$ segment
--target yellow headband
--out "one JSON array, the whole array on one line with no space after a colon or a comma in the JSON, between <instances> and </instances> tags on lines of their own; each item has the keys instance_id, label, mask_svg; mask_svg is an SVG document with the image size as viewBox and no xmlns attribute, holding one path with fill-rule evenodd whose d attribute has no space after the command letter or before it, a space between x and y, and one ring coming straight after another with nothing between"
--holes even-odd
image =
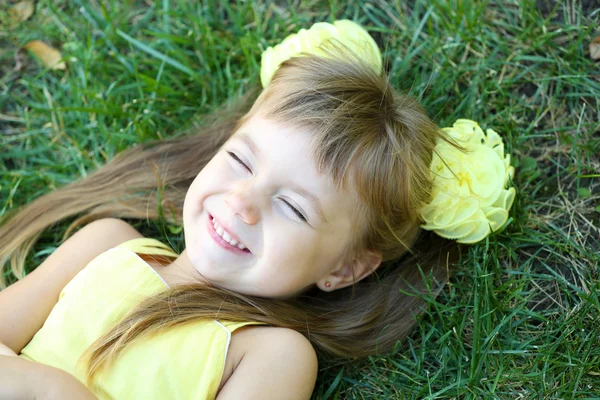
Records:
<instances>
[{"instance_id":1,"label":"yellow headband","mask_svg":"<svg viewBox=\"0 0 600 400\"><path fill-rule=\"evenodd\" d=\"M309 30L302 29L298 32L291 34L276 46L267 48L261 55L261 82L263 87L267 86L282 62L303 52L326 56L327 54L320 49L320 45L330 39L336 39L351 49L358 55L372 66L379 75L382 69L382 57L378 45L366 30L358 24L349 20L338 20L332 24L324 22L315 23Z\"/></svg>"}]
</instances>

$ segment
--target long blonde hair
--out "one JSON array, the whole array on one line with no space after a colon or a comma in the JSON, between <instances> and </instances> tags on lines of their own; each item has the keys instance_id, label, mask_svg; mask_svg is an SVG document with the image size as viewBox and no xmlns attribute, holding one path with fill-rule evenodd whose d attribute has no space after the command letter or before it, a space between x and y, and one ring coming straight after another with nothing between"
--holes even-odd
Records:
<instances>
[{"instance_id":1,"label":"long blonde hair","mask_svg":"<svg viewBox=\"0 0 600 400\"><path fill-rule=\"evenodd\" d=\"M453 256L456 251L442 251L448 243L432 235L419 241L421 248L413 249L409 257L397 262L413 245L419 234L420 221L417 210L429 199L431 187L430 164L435 143L446 138L415 100L394 90L384 74L378 74L346 48L330 44L330 58L306 54L286 60L277 71L268 87L261 92L256 86L235 102L209 116L210 123L186 136L140 145L122 153L90 176L45 195L30 204L8 214L0 222L0 280L5 267L9 262L15 276L22 278L25 257L41 233L55 223L69 217L80 216L67 228L67 235L78 227L98 218L110 216L132 219L158 218L160 209L170 223L181 224L183 199L193 179L232 134L258 110L268 118L310 129L316 153L314 159L319 170L330 175L336 185L356 191L363 205L359 213L362 224L348 250L373 249L381 252L384 262L375 273L352 286L329 293L315 288L293 299L273 299L244 295L211 285L192 284L173 287L143 302L89 348L86 354L88 383L101 370L106 367L137 337L171 327L204 319L255 321L299 331L310 340L321 358L361 358L390 351L414 326L416 316L425 304L418 292L432 291L435 296L447 279L448 255ZM435 284L431 288L423 274L433 279Z\"/></svg>"}]
</instances>

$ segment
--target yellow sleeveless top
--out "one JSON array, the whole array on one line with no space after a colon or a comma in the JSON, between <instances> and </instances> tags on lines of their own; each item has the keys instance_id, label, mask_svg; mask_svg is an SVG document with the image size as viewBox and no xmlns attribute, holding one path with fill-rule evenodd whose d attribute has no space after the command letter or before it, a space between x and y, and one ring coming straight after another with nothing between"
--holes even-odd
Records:
<instances>
[{"instance_id":1,"label":"yellow sleeveless top","mask_svg":"<svg viewBox=\"0 0 600 400\"><path fill-rule=\"evenodd\" d=\"M164 244L154 239L140 238L128 241L99 255L71 280L60 293L58 301L42 327L22 350L19 356L25 359L53 366L65 370L84 383L84 369L77 362L82 353L98 338L115 325L129 311L145 298L167 289L167 285L151 266L141 259L138 254L156 255L176 258L177 254ZM233 331L243 326L258 322L220 322L216 320L204 320L191 323L162 332L157 335L142 336L130 344L111 366L100 373L97 378L98 387L89 388L100 399L196 399L215 399L224 370L226 355Z\"/></svg>"}]
</instances>

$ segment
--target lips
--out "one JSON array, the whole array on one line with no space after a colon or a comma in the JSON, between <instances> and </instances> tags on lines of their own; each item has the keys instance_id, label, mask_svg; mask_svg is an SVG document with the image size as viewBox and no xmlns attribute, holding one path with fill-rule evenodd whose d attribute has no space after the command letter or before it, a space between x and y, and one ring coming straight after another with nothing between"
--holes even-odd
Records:
<instances>
[{"instance_id":1,"label":"lips","mask_svg":"<svg viewBox=\"0 0 600 400\"><path fill-rule=\"evenodd\" d=\"M252 254L249 249L240 249L239 247L231 245L216 232L213 223L213 216L209 214L208 215L207 227L211 236L215 242L225 249L237 254L243 254L245 255ZM233 235L222 225L220 221L215 219L218 225L222 227L230 234L232 238L243 244L237 237Z\"/></svg>"}]
</instances>

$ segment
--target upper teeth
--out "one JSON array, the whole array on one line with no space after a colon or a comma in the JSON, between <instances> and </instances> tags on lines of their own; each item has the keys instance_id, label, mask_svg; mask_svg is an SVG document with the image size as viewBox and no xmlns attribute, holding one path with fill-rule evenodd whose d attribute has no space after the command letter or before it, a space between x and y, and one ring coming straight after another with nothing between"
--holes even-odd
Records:
<instances>
[{"instance_id":1,"label":"upper teeth","mask_svg":"<svg viewBox=\"0 0 600 400\"><path fill-rule=\"evenodd\" d=\"M240 249L245 249L246 247L240 243L239 244L237 240L231 238L230 234L225 231L222 227L217 224L215 219L213 217L213 220L212 220L215 230L219 236L223 238L226 241L233 246L237 247Z\"/></svg>"}]
</instances>

